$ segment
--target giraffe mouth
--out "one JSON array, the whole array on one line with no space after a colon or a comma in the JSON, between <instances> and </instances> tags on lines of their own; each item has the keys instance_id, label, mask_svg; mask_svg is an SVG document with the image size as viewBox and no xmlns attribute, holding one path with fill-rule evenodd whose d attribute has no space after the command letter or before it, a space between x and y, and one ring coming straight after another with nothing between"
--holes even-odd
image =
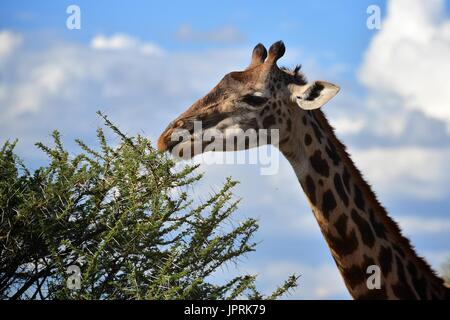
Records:
<instances>
[{"instance_id":1,"label":"giraffe mouth","mask_svg":"<svg viewBox=\"0 0 450 320\"><path fill-rule=\"evenodd\" d=\"M219 132L216 127L218 122L212 121L211 120L205 121L200 118L199 119L187 120L176 120L170 123L169 125L161 135L158 140L157 145L158 150L162 152L168 151L170 153L176 156L180 156L186 158L182 153L186 154L185 149L192 149L191 153L192 157L197 154L202 153L213 141L204 138L205 132L210 132L213 130ZM179 153L177 149L182 149L181 155L176 154Z\"/></svg>"},{"instance_id":2,"label":"giraffe mouth","mask_svg":"<svg viewBox=\"0 0 450 320\"><path fill-rule=\"evenodd\" d=\"M196 110L187 115L182 115L170 123L159 138L157 146L159 151L169 151L173 156L185 159L190 159L196 155L211 151L217 151L221 152L232 151L237 151L252 148L258 146L261 141L267 141L262 144L270 143L270 139L261 140L257 119L251 114L246 115L241 113L237 114L232 112L220 112L213 108L206 108L199 112ZM253 132L248 132L249 129L253 129Z\"/></svg>"},{"instance_id":3,"label":"giraffe mouth","mask_svg":"<svg viewBox=\"0 0 450 320\"><path fill-rule=\"evenodd\" d=\"M172 150L181 142L177 141L168 141L166 146L166 150L161 150L164 151L169 151L167 152L172 153Z\"/></svg>"},{"instance_id":4,"label":"giraffe mouth","mask_svg":"<svg viewBox=\"0 0 450 320\"><path fill-rule=\"evenodd\" d=\"M163 152L167 151L177 158L190 159L197 155L210 151L215 152L239 151L256 147L261 143L265 144L270 143L270 136L264 140L261 139L260 134L256 129L249 133L243 130L248 127L253 129L257 120L253 119L236 124L232 116L217 123L213 122L208 122L207 127L185 124L181 126L177 126L177 121L171 123L158 140L158 150ZM244 123L244 128L240 125Z\"/></svg>"}]
</instances>

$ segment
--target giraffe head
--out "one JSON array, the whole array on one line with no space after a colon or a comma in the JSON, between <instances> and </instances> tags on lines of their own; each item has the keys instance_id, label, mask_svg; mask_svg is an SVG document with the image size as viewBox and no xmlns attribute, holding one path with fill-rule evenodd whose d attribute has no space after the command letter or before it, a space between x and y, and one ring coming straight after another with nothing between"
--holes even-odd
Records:
<instances>
[{"instance_id":1,"label":"giraffe head","mask_svg":"<svg viewBox=\"0 0 450 320\"><path fill-rule=\"evenodd\" d=\"M172 151L175 147L190 150L188 158L208 150L212 139L205 139L205 135L212 134L215 138L218 131L222 136L224 142L231 136L236 136L236 132L247 132L251 130L258 132L262 129L277 129L279 141L287 140L292 131L294 118L292 114L320 108L339 91L339 87L328 82L322 81L307 82L299 67L292 71L277 66L277 61L285 54L285 47L282 40L271 45L268 55L266 48L261 44L256 45L253 51L250 65L245 70L232 72L226 75L207 95L196 102L172 122L160 136L157 145L160 151ZM235 151L249 148L266 143L259 139L251 141L246 140L242 143L233 143L231 150ZM181 131L189 134L190 138L180 141L180 135L173 134ZM196 130L195 126L196 120L201 126L200 130ZM228 144L223 150L230 150ZM198 148L193 148L197 144Z\"/></svg>"}]
</instances>

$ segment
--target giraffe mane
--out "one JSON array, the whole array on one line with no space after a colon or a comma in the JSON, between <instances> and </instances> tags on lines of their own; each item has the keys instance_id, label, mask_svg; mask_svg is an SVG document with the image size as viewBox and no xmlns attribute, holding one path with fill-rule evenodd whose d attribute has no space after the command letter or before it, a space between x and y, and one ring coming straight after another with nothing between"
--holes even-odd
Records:
<instances>
[{"instance_id":1,"label":"giraffe mane","mask_svg":"<svg viewBox=\"0 0 450 320\"><path fill-rule=\"evenodd\" d=\"M300 71L302 66L300 65L302 64L298 64L292 69L289 68L284 66L280 68L281 70L294 77L295 81L294 82L300 85L303 85L307 83L307 81L306 77L303 72Z\"/></svg>"}]
</instances>

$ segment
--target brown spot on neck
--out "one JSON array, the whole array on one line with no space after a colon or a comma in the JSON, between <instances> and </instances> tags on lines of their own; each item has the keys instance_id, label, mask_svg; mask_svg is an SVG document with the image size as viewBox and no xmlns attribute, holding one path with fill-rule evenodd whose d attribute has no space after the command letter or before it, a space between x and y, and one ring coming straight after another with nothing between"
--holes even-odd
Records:
<instances>
[{"instance_id":1,"label":"brown spot on neck","mask_svg":"<svg viewBox=\"0 0 450 320\"><path fill-rule=\"evenodd\" d=\"M322 202L322 212L324 217L328 220L331 213L336 207L337 206L335 198L332 191L331 190L327 190L323 195Z\"/></svg>"},{"instance_id":2,"label":"brown spot on neck","mask_svg":"<svg viewBox=\"0 0 450 320\"><path fill-rule=\"evenodd\" d=\"M322 153L320 150L316 150L313 155L309 158L312 166L315 171L321 175L325 177L329 177L329 167L327 161L323 158L322 157Z\"/></svg>"}]
</instances>

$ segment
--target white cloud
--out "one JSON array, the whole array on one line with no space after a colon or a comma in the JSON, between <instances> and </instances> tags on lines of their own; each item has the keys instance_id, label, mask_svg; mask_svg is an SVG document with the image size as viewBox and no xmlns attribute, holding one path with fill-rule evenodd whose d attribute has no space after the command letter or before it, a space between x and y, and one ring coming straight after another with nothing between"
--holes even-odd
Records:
<instances>
[{"instance_id":1,"label":"white cloud","mask_svg":"<svg viewBox=\"0 0 450 320\"><path fill-rule=\"evenodd\" d=\"M190 53L184 52L159 54L164 51L156 45L138 40L128 35L121 34L110 37L98 36L93 39L89 46L58 41L47 42L40 47L24 45L24 49L11 56L8 64L0 64L0 73L7 72L9 76L0 78L0 135L2 139L21 139L17 150L24 156L34 159L37 153L33 142L45 140L52 129L61 129L69 141L76 137L92 137L92 127L100 124L94 113L99 109L108 113L111 119L117 119L124 130L135 133L142 132L151 133L155 138L168 122L205 93L210 88L227 72L244 68L250 59L250 50L235 49L209 50L199 53Z\"/></svg>"},{"instance_id":2,"label":"white cloud","mask_svg":"<svg viewBox=\"0 0 450 320\"><path fill-rule=\"evenodd\" d=\"M434 235L438 233L450 233L450 219L448 218L433 217L413 216L399 216L396 218L399 222L399 223L406 234L410 234L414 235L421 234L429 234Z\"/></svg>"},{"instance_id":3,"label":"white cloud","mask_svg":"<svg viewBox=\"0 0 450 320\"><path fill-rule=\"evenodd\" d=\"M239 210L246 215L260 220L262 232L269 237L282 235L288 237L294 237L298 239L312 238L320 240L320 230L308 204L299 182L290 164L279 152L279 170L273 175L260 175L260 164L202 164L200 168L205 174L202 182L192 191L195 197L207 195L213 190L219 190L226 177L231 175L235 180L240 181L235 192L242 200ZM215 153L218 158L222 157L223 153ZM214 153L209 153L207 158L212 158ZM248 152L256 153L257 148ZM198 163L195 157L193 163Z\"/></svg>"},{"instance_id":4,"label":"white cloud","mask_svg":"<svg viewBox=\"0 0 450 320\"><path fill-rule=\"evenodd\" d=\"M99 50L134 50L143 54L150 55L160 55L164 53L163 49L156 45L152 43L139 41L139 40L126 34L119 33L113 35L109 37L102 35L98 35L94 37L91 41L91 48Z\"/></svg>"},{"instance_id":5,"label":"white cloud","mask_svg":"<svg viewBox=\"0 0 450 320\"><path fill-rule=\"evenodd\" d=\"M244 35L236 28L232 26L225 26L214 30L208 31L201 31L193 29L193 27L189 25L180 25L176 33L176 37L180 40L184 41L203 42L208 42L231 43L239 43L244 39Z\"/></svg>"},{"instance_id":6,"label":"white cloud","mask_svg":"<svg viewBox=\"0 0 450 320\"><path fill-rule=\"evenodd\" d=\"M6 114L4 114L5 120L13 118L18 115L29 112L36 112L41 109L43 102L50 97L62 95L61 91L64 86L69 85L68 80L76 72L72 65L63 61L60 56L59 61L45 61L28 69L22 69L20 65L14 76L20 77L16 83L4 83L0 84L4 88L9 91L9 96L4 96L1 100L5 109Z\"/></svg>"},{"instance_id":7,"label":"white cloud","mask_svg":"<svg viewBox=\"0 0 450 320\"><path fill-rule=\"evenodd\" d=\"M289 275L293 274L300 275L298 286L291 295L286 297L289 299L331 299L329 298L342 299L349 296L343 280L336 266L331 264L313 265L307 265L290 261L274 261L255 270L262 281L269 283L265 285L270 288L280 284Z\"/></svg>"},{"instance_id":8,"label":"white cloud","mask_svg":"<svg viewBox=\"0 0 450 320\"><path fill-rule=\"evenodd\" d=\"M336 266L331 258L329 263L306 264L294 259L276 259L270 258L261 263L254 263L251 258L245 263L240 264L235 268L224 268L217 270L211 278L218 283L222 283L238 275L246 274L257 275L256 287L262 293L266 295L271 293L293 274L300 277L297 282L297 287L281 298L284 299L316 300L335 299L350 299L350 296L343 280Z\"/></svg>"},{"instance_id":9,"label":"white cloud","mask_svg":"<svg viewBox=\"0 0 450 320\"><path fill-rule=\"evenodd\" d=\"M447 250L432 250L424 251L424 255L427 259L427 260L439 274L444 274L443 269L444 265L450 262L450 250L446 249ZM447 270L444 271L448 274Z\"/></svg>"},{"instance_id":10,"label":"white cloud","mask_svg":"<svg viewBox=\"0 0 450 320\"><path fill-rule=\"evenodd\" d=\"M388 2L388 13L383 22L381 30L374 36L369 48L365 54L364 61L359 74L361 81L379 98L378 105L390 94L400 98L405 107L422 111L427 115L446 120L448 131L450 131L450 91L448 87L450 80L450 19L445 16L445 4L443 0L424 1L420 0L399 0Z\"/></svg>"},{"instance_id":11,"label":"white cloud","mask_svg":"<svg viewBox=\"0 0 450 320\"><path fill-rule=\"evenodd\" d=\"M19 34L6 30L2 31L0 31L0 61L5 60L21 45L23 41L23 37Z\"/></svg>"},{"instance_id":12,"label":"white cloud","mask_svg":"<svg viewBox=\"0 0 450 320\"><path fill-rule=\"evenodd\" d=\"M346 135L347 134L355 134L361 131L366 125L366 120L362 117L350 119L349 117L337 117L339 118L335 118L331 121L333 122L333 126L338 134Z\"/></svg>"},{"instance_id":13,"label":"white cloud","mask_svg":"<svg viewBox=\"0 0 450 320\"><path fill-rule=\"evenodd\" d=\"M396 147L394 148L386 148L354 149L350 151L356 164L376 190L384 197L412 197L422 199L439 199L448 196L449 175L447 170L450 159L450 150L434 148L402 147Z\"/></svg>"}]
</instances>

